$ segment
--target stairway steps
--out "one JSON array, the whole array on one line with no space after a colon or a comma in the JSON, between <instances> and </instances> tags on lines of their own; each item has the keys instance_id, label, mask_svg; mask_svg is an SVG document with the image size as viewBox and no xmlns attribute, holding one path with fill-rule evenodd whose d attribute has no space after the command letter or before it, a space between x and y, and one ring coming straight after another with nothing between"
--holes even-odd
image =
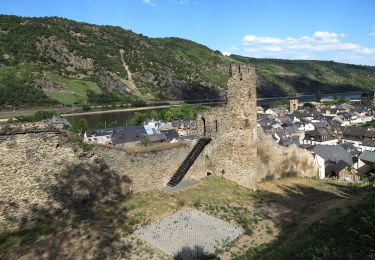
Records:
<instances>
[{"instance_id":1,"label":"stairway steps","mask_svg":"<svg viewBox=\"0 0 375 260\"><path fill-rule=\"evenodd\" d=\"M177 185L184 177L199 155L203 150L206 145L211 141L211 138L200 138L197 143L190 152L185 159L176 172L171 178L167 185L173 187Z\"/></svg>"}]
</instances>

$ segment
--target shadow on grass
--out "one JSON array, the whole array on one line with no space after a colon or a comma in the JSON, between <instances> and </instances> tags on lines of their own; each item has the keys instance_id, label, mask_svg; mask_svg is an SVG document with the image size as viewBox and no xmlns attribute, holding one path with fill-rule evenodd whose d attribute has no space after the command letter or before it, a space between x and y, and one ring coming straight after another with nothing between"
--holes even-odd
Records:
<instances>
[{"instance_id":1,"label":"shadow on grass","mask_svg":"<svg viewBox=\"0 0 375 260\"><path fill-rule=\"evenodd\" d=\"M323 203L333 199L347 199L355 195L366 192L367 188L353 185L345 185L333 183L325 183L325 190L299 184L287 186L281 185L275 186L283 192L259 191L253 195L257 206L274 208L278 214L271 217L279 228L280 232L276 239L272 242L254 249L250 249L238 259L349 259L365 259L369 256L375 257L375 250L372 246L375 242L375 227L374 194L367 192L367 197L357 205L347 207L349 210L346 214L338 210L325 211L313 224L308 224L302 221L318 210L329 208Z\"/></svg>"},{"instance_id":2,"label":"shadow on grass","mask_svg":"<svg viewBox=\"0 0 375 260\"><path fill-rule=\"evenodd\" d=\"M208 254L204 252L203 248L198 246L194 246L194 248L188 247L183 247L179 252L179 253L174 256L174 259L177 260L214 260L221 259L212 254Z\"/></svg>"},{"instance_id":3,"label":"shadow on grass","mask_svg":"<svg viewBox=\"0 0 375 260\"><path fill-rule=\"evenodd\" d=\"M32 205L30 210L19 219L18 230L0 234L0 257L11 258L27 254L32 258L79 258L86 257L96 259L125 257L131 248L120 241L119 227L126 222L125 209L118 205L128 197L130 181L127 177L121 177L114 171L110 169L104 160L97 159L92 162L84 162L74 165L69 165L61 172L55 175L55 182L42 188L50 195L50 205ZM10 214L7 220L14 221Z\"/></svg>"},{"instance_id":4,"label":"shadow on grass","mask_svg":"<svg viewBox=\"0 0 375 260\"><path fill-rule=\"evenodd\" d=\"M313 207L330 200L335 199L348 197L363 191L364 187L348 186L332 183L326 183L327 187L332 186L332 191L317 188L298 184L286 186L284 185L276 185L276 188L282 191L282 193L260 190L253 194L257 205L260 206L266 204L279 208L283 208L287 212L303 213Z\"/></svg>"}]
</instances>

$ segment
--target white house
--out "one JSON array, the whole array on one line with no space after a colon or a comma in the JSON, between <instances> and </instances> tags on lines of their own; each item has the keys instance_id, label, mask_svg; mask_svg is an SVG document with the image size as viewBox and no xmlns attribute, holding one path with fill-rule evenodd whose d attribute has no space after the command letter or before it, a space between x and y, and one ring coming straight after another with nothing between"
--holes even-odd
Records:
<instances>
[{"instance_id":1,"label":"white house","mask_svg":"<svg viewBox=\"0 0 375 260\"><path fill-rule=\"evenodd\" d=\"M102 129L88 129L84 134L84 142L95 144L112 144L113 142L113 136L114 128L104 128Z\"/></svg>"}]
</instances>

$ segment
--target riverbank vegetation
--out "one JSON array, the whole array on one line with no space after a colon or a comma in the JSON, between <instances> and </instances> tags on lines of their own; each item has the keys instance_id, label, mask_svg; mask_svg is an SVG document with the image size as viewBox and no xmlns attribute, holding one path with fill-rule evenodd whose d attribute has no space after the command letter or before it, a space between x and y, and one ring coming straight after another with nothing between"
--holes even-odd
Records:
<instances>
[{"instance_id":1,"label":"riverbank vegetation","mask_svg":"<svg viewBox=\"0 0 375 260\"><path fill-rule=\"evenodd\" d=\"M51 119L52 117L55 113L55 111L51 110L41 110L43 111L38 111L31 115L23 116L19 116L15 117L15 121L22 122L34 122L41 121L47 119ZM13 119L9 120L12 121Z\"/></svg>"},{"instance_id":2,"label":"riverbank vegetation","mask_svg":"<svg viewBox=\"0 0 375 260\"><path fill-rule=\"evenodd\" d=\"M158 111L142 112L136 112L133 118L131 119L130 124L137 125L142 124L144 121L153 119L156 120L170 121L175 120L194 120L199 112L206 110L210 108L209 106L201 105L196 105L182 104L181 106L177 106L171 107L165 110Z\"/></svg>"}]
</instances>

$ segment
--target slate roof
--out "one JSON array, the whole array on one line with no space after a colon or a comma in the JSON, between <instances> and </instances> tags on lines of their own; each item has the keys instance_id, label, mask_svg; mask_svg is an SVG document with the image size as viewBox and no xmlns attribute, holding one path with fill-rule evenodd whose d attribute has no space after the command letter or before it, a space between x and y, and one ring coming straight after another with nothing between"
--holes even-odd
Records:
<instances>
[{"instance_id":1,"label":"slate roof","mask_svg":"<svg viewBox=\"0 0 375 260\"><path fill-rule=\"evenodd\" d=\"M144 127L141 125L138 126L117 127L113 129L113 143L114 145L119 144L140 141L148 137Z\"/></svg>"},{"instance_id":2,"label":"slate roof","mask_svg":"<svg viewBox=\"0 0 375 260\"><path fill-rule=\"evenodd\" d=\"M285 147L288 147L294 144L298 146L300 145L299 138L298 136L291 136L289 137L282 137L279 143L281 145Z\"/></svg>"},{"instance_id":3,"label":"slate roof","mask_svg":"<svg viewBox=\"0 0 375 260\"><path fill-rule=\"evenodd\" d=\"M320 121L316 122L311 122L314 126L316 128L324 128L329 126L328 122L324 121Z\"/></svg>"},{"instance_id":4,"label":"slate roof","mask_svg":"<svg viewBox=\"0 0 375 260\"><path fill-rule=\"evenodd\" d=\"M362 143L363 146L374 147L375 147L375 140L364 140Z\"/></svg>"},{"instance_id":5,"label":"slate roof","mask_svg":"<svg viewBox=\"0 0 375 260\"><path fill-rule=\"evenodd\" d=\"M326 177L332 177L332 173L336 173L337 174L341 171L345 169L349 164L344 161L340 160L340 161L336 163L332 162L330 162L326 165L325 169L326 175Z\"/></svg>"},{"instance_id":6,"label":"slate roof","mask_svg":"<svg viewBox=\"0 0 375 260\"><path fill-rule=\"evenodd\" d=\"M166 141L166 135L164 133L160 133L158 134L153 134L148 136L148 139L152 142L161 142Z\"/></svg>"},{"instance_id":7,"label":"slate roof","mask_svg":"<svg viewBox=\"0 0 375 260\"><path fill-rule=\"evenodd\" d=\"M371 138L375 138L375 129L367 129L367 130L364 135L366 137Z\"/></svg>"},{"instance_id":8,"label":"slate roof","mask_svg":"<svg viewBox=\"0 0 375 260\"><path fill-rule=\"evenodd\" d=\"M338 161L343 161L350 165L352 165L353 164L352 159L350 155L342 146L338 145L316 145L313 150L315 154L316 154L325 159L325 161L330 161L336 163L340 162Z\"/></svg>"},{"instance_id":9,"label":"slate roof","mask_svg":"<svg viewBox=\"0 0 375 260\"><path fill-rule=\"evenodd\" d=\"M167 141L169 142L176 138L180 137L179 136L176 130L174 129L168 129L164 130L160 130L161 133L165 134L166 138Z\"/></svg>"},{"instance_id":10,"label":"slate roof","mask_svg":"<svg viewBox=\"0 0 375 260\"><path fill-rule=\"evenodd\" d=\"M344 137L352 137L360 139L363 137L366 131L366 128L359 127L353 126L348 126L344 128L343 133Z\"/></svg>"},{"instance_id":11,"label":"slate roof","mask_svg":"<svg viewBox=\"0 0 375 260\"><path fill-rule=\"evenodd\" d=\"M355 108L351 105L347 103L343 103L339 105L336 107L340 110L347 110Z\"/></svg>"},{"instance_id":12,"label":"slate roof","mask_svg":"<svg viewBox=\"0 0 375 260\"><path fill-rule=\"evenodd\" d=\"M365 150L359 157L362 161L371 162L375 162L375 152L371 151Z\"/></svg>"},{"instance_id":13,"label":"slate roof","mask_svg":"<svg viewBox=\"0 0 375 260\"><path fill-rule=\"evenodd\" d=\"M284 127L285 131L289 133L289 134L301 132L298 128L297 126L293 125L289 126Z\"/></svg>"},{"instance_id":14,"label":"slate roof","mask_svg":"<svg viewBox=\"0 0 375 260\"><path fill-rule=\"evenodd\" d=\"M361 153L360 150L357 149L353 144L349 143L343 143L339 145L341 146L352 156L356 156L360 154Z\"/></svg>"},{"instance_id":15,"label":"slate roof","mask_svg":"<svg viewBox=\"0 0 375 260\"><path fill-rule=\"evenodd\" d=\"M113 128L103 128L101 129L87 129L86 132L86 136L91 136L95 134L96 136L100 136L111 135L113 134Z\"/></svg>"}]
</instances>

